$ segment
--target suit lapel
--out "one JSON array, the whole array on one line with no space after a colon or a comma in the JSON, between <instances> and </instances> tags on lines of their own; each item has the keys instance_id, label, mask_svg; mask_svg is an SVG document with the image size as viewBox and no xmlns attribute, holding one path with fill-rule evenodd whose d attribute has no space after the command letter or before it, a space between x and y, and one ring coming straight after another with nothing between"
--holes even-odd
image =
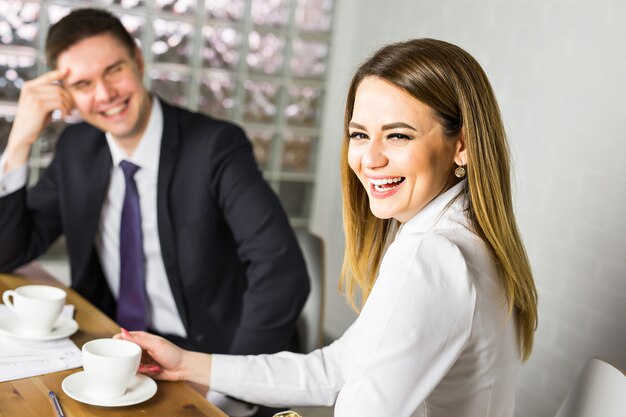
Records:
<instances>
[{"instance_id":1,"label":"suit lapel","mask_svg":"<svg viewBox=\"0 0 626 417\"><path fill-rule=\"evenodd\" d=\"M158 173L157 196L157 213L159 233L162 255L169 283L180 315L186 330L189 324L186 305L184 300L182 283L179 272L176 250L176 232L173 227L169 201L170 197L170 189L177 162L179 151L178 119L177 110L161 100L163 115L163 132Z\"/></svg>"},{"instance_id":2,"label":"suit lapel","mask_svg":"<svg viewBox=\"0 0 626 417\"><path fill-rule=\"evenodd\" d=\"M86 175L80 182L85 186L78 195L70 197L75 197L85 196L84 205L78 203L76 207L84 207L78 214L82 219L80 222L80 232L75 234L83 241L77 246L81 252L79 259L83 259L88 263L91 257L94 243L99 224L102 206L109 184L112 161L106 141L102 132L95 133L103 137L94 139L94 143L98 143L97 149L93 158L86 158L83 163L88 164L83 171Z\"/></svg>"}]
</instances>

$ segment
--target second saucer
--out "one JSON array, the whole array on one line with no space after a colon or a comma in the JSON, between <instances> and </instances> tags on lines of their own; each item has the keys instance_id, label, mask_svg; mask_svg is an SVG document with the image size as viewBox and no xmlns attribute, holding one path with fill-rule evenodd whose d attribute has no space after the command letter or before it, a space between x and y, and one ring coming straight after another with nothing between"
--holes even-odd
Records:
<instances>
[{"instance_id":1,"label":"second saucer","mask_svg":"<svg viewBox=\"0 0 626 417\"><path fill-rule=\"evenodd\" d=\"M75 333L78 329L78 323L71 318L65 317L59 317L55 323L51 332L47 334L35 336L23 334L21 332L17 320L7 317L2 317L0 320L0 333L2 333L15 338L26 340L41 341L54 340L68 337Z\"/></svg>"}]
</instances>

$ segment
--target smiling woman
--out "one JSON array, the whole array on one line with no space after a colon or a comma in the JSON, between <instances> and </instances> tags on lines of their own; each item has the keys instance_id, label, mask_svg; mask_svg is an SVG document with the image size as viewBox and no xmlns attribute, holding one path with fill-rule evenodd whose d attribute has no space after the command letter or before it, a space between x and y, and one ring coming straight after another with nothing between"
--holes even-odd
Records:
<instances>
[{"instance_id":1,"label":"smiling woman","mask_svg":"<svg viewBox=\"0 0 626 417\"><path fill-rule=\"evenodd\" d=\"M461 48L442 41L420 39L386 46L361 65L350 86L345 113L345 138L342 145L342 176L346 245L342 280L349 300L355 307L360 297L360 315L344 335L331 345L304 355L285 352L273 355L248 356L208 355L181 350L162 339L143 332L124 333L116 336L138 342L161 367L148 372L162 379L185 379L210 385L212 389L247 401L276 406L335 405L335 416L454 417L512 417L516 385L521 363L531 353L536 317L536 292L530 268L512 213L507 145L499 110L488 80L478 63Z\"/></svg>"},{"instance_id":2,"label":"smiling woman","mask_svg":"<svg viewBox=\"0 0 626 417\"><path fill-rule=\"evenodd\" d=\"M371 213L379 219L395 219L403 223L411 219L428 203L460 180L453 175L455 162L458 166L465 165L466 154L462 139L459 135L449 138L445 137L441 127L430 108L399 88L380 78L371 76L364 79L357 90L352 118L349 124L349 136L348 163L363 185L368 194Z\"/></svg>"},{"instance_id":3,"label":"smiling woman","mask_svg":"<svg viewBox=\"0 0 626 417\"><path fill-rule=\"evenodd\" d=\"M508 147L497 101L486 75L473 57L455 45L431 39L422 39L387 46L379 51L362 65L354 76L348 94L345 117L345 140L342 146L341 168L343 180L346 247L342 277L343 286L354 308L358 310L356 298L364 305L375 281L383 254L398 225L407 220L406 216L379 215L373 210L400 210L395 204L406 202L405 207L413 208L413 213L456 182L455 176L468 177L461 189L467 200L467 217L472 229L485 243L502 272L502 283L510 311L518 315L518 338L523 358L530 356L536 322L536 291L528 259L516 225L512 204ZM421 142L406 147L411 150L421 147L426 154L416 155L405 166L413 171L414 185L390 202L384 202L367 187L359 184L367 173L392 170L409 152L395 152L392 160L383 167L362 171L356 170L351 155L356 155L351 123L362 117L376 116L375 121L382 119L381 115L415 121L418 132L417 140L407 133L405 143ZM370 109L384 101L385 106L378 106L379 112L370 111L363 105L364 94L379 93L366 102ZM437 171L439 175L424 182L423 175L431 175ZM428 155L434 156L439 151L437 162L429 159ZM388 140L387 152L395 148ZM379 127L370 121L370 129ZM418 184L430 184L424 188ZM431 138L430 143L423 135Z\"/></svg>"}]
</instances>

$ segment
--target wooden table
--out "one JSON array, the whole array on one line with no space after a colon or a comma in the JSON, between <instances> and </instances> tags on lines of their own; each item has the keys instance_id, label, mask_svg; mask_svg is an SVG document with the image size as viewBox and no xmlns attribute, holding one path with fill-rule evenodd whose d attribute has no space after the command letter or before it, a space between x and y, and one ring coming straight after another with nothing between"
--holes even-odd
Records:
<instances>
[{"instance_id":1,"label":"wooden table","mask_svg":"<svg viewBox=\"0 0 626 417\"><path fill-rule=\"evenodd\" d=\"M115 417L145 415L143 416L186 417L228 417L209 402L189 385L183 382L166 382L158 381L158 390L154 397L143 403L132 406L110 408L87 405L71 399L62 391L61 384L65 377L83 369L81 368L0 383L0 417L35 417L56 416L48 396L50 390L55 391L66 417L83 417L100 416ZM119 326L80 295L63 285L37 265L33 264L16 271L16 275L0 274L0 293L27 284L45 284L60 287L67 291L67 303L75 306L75 319L79 325L79 331L70 337L80 349L85 342L98 338L109 337L119 332Z\"/></svg>"}]
</instances>

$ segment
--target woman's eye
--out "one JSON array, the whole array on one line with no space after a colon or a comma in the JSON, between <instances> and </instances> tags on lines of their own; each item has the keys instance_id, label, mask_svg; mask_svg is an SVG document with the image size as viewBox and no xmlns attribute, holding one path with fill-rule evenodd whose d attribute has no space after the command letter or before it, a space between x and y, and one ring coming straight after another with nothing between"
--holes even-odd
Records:
<instances>
[{"instance_id":1,"label":"woman's eye","mask_svg":"<svg viewBox=\"0 0 626 417\"><path fill-rule=\"evenodd\" d=\"M367 139L367 135L361 132L351 132L349 136L350 139Z\"/></svg>"},{"instance_id":2,"label":"woman's eye","mask_svg":"<svg viewBox=\"0 0 626 417\"><path fill-rule=\"evenodd\" d=\"M410 140L413 139L409 136L404 134L398 133L393 133L387 136L388 140L389 139L407 141L405 140Z\"/></svg>"}]
</instances>

